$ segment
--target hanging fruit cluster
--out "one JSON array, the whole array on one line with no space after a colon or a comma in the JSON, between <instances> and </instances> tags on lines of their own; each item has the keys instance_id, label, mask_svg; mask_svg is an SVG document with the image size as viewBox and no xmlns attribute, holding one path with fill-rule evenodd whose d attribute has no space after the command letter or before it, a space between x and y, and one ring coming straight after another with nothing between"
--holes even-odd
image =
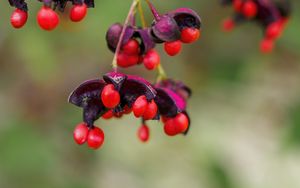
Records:
<instances>
[{"instance_id":1,"label":"hanging fruit cluster","mask_svg":"<svg viewBox=\"0 0 300 188\"><path fill-rule=\"evenodd\" d=\"M186 109L187 105L187 101L191 94L191 90L181 81L176 81L167 77L160 63L160 57L154 49L157 43L164 43L166 52L170 55L176 55L180 51L182 43L190 43L196 41L200 35L201 20L197 13L190 9L186 8L181 8L162 15L160 16L152 4L148 0L147 3L154 16L154 20L151 27L147 27L140 0L133 0L129 13L124 24L113 24L109 29L106 36L108 48L115 53L113 61L113 71L104 75L102 79L95 79L86 81L76 88L71 94L69 98L69 102L83 109L83 122L76 126L73 135L75 142L81 145L87 143L90 148L96 149L101 147L104 141L104 133L100 128L95 126L94 122L100 118L107 120L113 118L120 118L125 115L133 114L134 117L141 120L141 125L137 132L139 139L143 142L148 141L150 134L150 130L147 124L148 120L160 120L164 125L164 132L171 137L180 134L186 135L190 127L190 119ZM129 67L141 63L143 63L146 68L150 70L156 69L158 73L157 81L153 84L139 76L123 74L117 71L117 67ZM136 10L138 10L141 18L142 27L136 27Z\"/></svg>"},{"instance_id":2,"label":"hanging fruit cluster","mask_svg":"<svg viewBox=\"0 0 300 188\"><path fill-rule=\"evenodd\" d=\"M87 13L87 8L94 7L94 0L38 0L43 3L43 5L37 14L37 21L40 27L45 30L50 31L56 28L59 23L59 17L55 10L57 9L62 12L64 11L68 1L70 1L73 5L70 11L69 16L71 21L76 22L83 20ZM28 10L27 3L23 0L8 0L11 6L17 8L13 12L10 19L11 24L15 29L22 28L26 24L28 17Z\"/></svg>"},{"instance_id":3,"label":"hanging fruit cluster","mask_svg":"<svg viewBox=\"0 0 300 188\"><path fill-rule=\"evenodd\" d=\"M264 53L268 53L272 51L274 47L274 41L280 37L289 19L290 13L290 4L289 0L220 0L223 5L231 5L234 11L234 15L230 18L228 18L223 21L223 31L230 31L238 24L248 21L252 21L256 22L261 26L263 30L264 36L260 44L260 50Z\"/></svg>"}]
</instances>

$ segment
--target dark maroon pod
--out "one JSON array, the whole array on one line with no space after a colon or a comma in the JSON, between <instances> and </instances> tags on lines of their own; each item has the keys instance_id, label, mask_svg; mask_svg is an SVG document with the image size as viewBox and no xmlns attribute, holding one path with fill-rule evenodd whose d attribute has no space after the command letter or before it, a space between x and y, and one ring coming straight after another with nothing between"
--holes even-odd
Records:
<instances>
[{"instance_id":1,"label":"dark maroon pod","mask_svg":"<svg viewBox=\"0 0 300 188\"><path fill-rule=\"evenodd\" d=\"M68 101L73 104L79 107L83 108L83 119L85 123L92 127L94 122L98 119L105 113L109 110L103 104L101 100L101 94L104 87L108 84L113 84L115 88L120 94L120 104L116 107L113 110L116 115L123 111L125 106L131 107L137 98L142 95L145 95L148 101L150 101L156 97L156 91L150 83L144 79L140 77L131 75L127 75L119 73L112 72L103 76L103 80L99 79L90 80L86 81L76 88L70 95Z\"/></svg>"},{"instance_id":2,"label":"dark maroon pod","mask_svg":"<svg viewBox=\"0 0 300 188\"><path fill-rule=\"evenodd\" d=\"M152 37L151 39L149 28L142 29L140 28L135 28L131 26L127 26L127 27L124 34L122 42L122 45L126 44L129 40L134 38L138 39L139 42L140 40L140 47L141 51L140 54L144 54L155 47L155 42L153 42ZM106 34L106 39L108 48L113 52L115 52L123 27L123 25L119 23L116 23L111 26L108 30Z\"/></svg>"},{"instance_id":3,"label":"dark maroon pod","mask_svg":"<svg viewBox=\"0 0 300 188\"><path fill-rule=\"evenodd\" d=\"M195 28L200 29L201 27L201 19L199 15L193 10L189 8L179 8L175 10L168 13L176 22L178 26L181 30L184 28L188 27L189 28Z\"/></svg>"},{"instance_id":4,"label":"dark maroon pod","mask_svg":"<svg viewBox=\"0 0 300 188\"><path fill-rule=\"evenodd\" d=\"M176 22L171 16L167 15L164 15L160 17L159 20L155 20L152 24L151 31L152 36L154 39L154 41L159 42L174 41L180 39L180 31L178 26Z\"/></svg>"},{"instance_id":5,"label":"dark maroon pod","mask_svg":"<svg viewBox=\"0 0 300 188\"><path fill-rule=\"evenodd\" d=\"M23 0L8 0L9 3L11 7L12 6L19 9L27 12L28 10L27 3Z\"/></svg>"}]
</instances>

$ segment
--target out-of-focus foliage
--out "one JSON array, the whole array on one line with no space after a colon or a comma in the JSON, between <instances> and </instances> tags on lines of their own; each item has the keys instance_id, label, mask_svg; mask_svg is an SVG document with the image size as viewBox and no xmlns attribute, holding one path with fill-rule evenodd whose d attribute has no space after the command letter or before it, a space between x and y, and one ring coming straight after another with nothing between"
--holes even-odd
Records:
<instances>
[{"instance_id":1,"label":"out-of-focus foliage","mask_svg":"<svg viewBox=\"0 0 300 188\"><path fill-rule=\"evenodd\" d=\"M86 79L99 77L110 69L112 55L106 47L104 39L106 29L114 22L124 20L131 0L98 0L95 9L90 9L84 23L74 24L65 19L54 32L46 32L39 29L35 17L40 5L33 1L28 4L30 9L28 23L21 31L10 28L9 17L13 9L9 8L6 1L0 1L0 107L0 187L15 188L48 188L56 187L73 188L104 187L143 188L179 187L200 188L296 188L300 187L300 110L299 106L300 96L300 14L298 1L293 1L294 12L285 32L271 55L260 55L257 44L263 33L251 24L245 24L231 33L222 33L219 26L221 21L230 11L219 6L218 1L204 0L185 1L175 0L164 1L152 0L161 12L183 6L195 8L203 18L202 40L192 45L187 45L178 57L168 58L161 49L163 64L166 68L169 76L183 80L192 87L194 92L189 107L193 126L188 137L169 138L163 135L162 125L156 122L151 123L151 141L141 145L135 135L140 122L128 117L121 120L104 121L100 120L96 123L103 128L106 134L106 143L102 150L94 151L76 145L72 139L73 128L81 119L81 110L67 103L68 93L77 85ZM154 81L154 73L147 72L141 67L121 71L144 76ZM147 10L149 24L152 18Z\"/></svg>"}]
</instances>

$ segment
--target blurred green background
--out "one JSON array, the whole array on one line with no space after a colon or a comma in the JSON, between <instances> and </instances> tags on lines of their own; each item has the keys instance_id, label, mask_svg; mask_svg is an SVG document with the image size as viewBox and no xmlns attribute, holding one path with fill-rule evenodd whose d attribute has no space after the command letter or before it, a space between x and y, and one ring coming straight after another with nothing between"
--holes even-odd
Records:
<instances>
[{"instance_id":1,"label":"blurred green background","mask_svg":"<svg viewBox=\"0 0 300 188\"><path fill-rule=\"evenodd\" d=\"M300 182L300 20L299 1L293 0L294 12L283 36L278 41L272 55L263 55L259 52L258 45L262 35L261 29L253 24L245 24L230 33L223 33L220 28L221 20L231 14L231 8L223 8L218 4L218 0L196 0L186 1L174 0L164 1L152 0L159 10L163 12L183 6L194 8L202 16L203 22L202 40L194 44L184 46L182 53L174 58L168 58L159 46L163 64L166 68L169 76L186 82L193 90L193 96L189 102L188 110L192 119L192 127L189 136L168 137L164 135L162 125L156 122L151 123L151 141L143 145L136 137L136 131L140 122L130 116L117 120L106 121L100 120L95 123L105 130L106 140L103 149L92 151L85 146L78 147L73 141L72 134L75 125L82 121L81 110L67 103L67 98L72 89L84 80L99 77L110 70L110 65L113 55L106 47L104 37L107 29L113 22L124 22L131 0L97 0L95 9L90 9L87 17L82 23L72 24L66 17L54 32L46 32L39 29L35 17L41 4L35 1L28 2L30 10L27 26L20 30L11 29L9 18L13 8L9 8L7 1L0 1L0 168L0 188L7 188L103 188L162 188L178 188L182 187L195 188L300 188ZM155 72L148 72L141 66L122 71L128 73L141 75L151 80L155 78ZM150 13L146 10L148 23L151 21Z\"/></svg>"}]
</instances>

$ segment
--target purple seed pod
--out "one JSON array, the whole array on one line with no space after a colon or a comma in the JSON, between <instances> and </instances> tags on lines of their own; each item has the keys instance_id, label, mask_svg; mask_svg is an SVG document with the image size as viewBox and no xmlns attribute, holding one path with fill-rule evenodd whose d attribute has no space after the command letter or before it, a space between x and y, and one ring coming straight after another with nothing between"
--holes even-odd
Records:
<instances>
[{"instance_id":1,"label":"purple seed pod","mask_svg":"<svg viewBox=\"0 0 300 188\"><path fill-rule=\"evenodd\" d=\"M189 27L200 29L201 27L201 19L199 15L193 10L189 8L179 8L175 10L168 13L177 23L179 28L182 29L187 27L191 28Z\"/></svg>"},{"instance_id":2,"label":"purple seed pod","mask_svg":"<svg viewBox=\"0 0 300 188\"><path fill-rule=\"evenodd\" d=\"M26 4L25 0L8 0L9 3L11 7L12 6L19 9L27 12L28 11L27 2Z\"/></svg>"},{"instance_id":3,"label":"purple seed pod","mask_svg":"<svg viewBox=\"0 0 300 188\"><path fill-rule=\"evenodd\" d=\"M163 15L163 16L158 19L160 20L156 20L152 23L151 32L153 40L157 42L158 44L159 42L174 41L180 39L180 31L178 26L176 22L171 16L167 15Z\"/></svg>"},{"instance_id":4,"label":"purple seed pod","mask_svg":"<svg viewBox=\"0 0 300 188\"><path fill-rule=\"evenodd\" d=\"M108 84L113 84L120 95L120 104L115 108L113 110L115 113L122 112L125 106L131 107L137 98L142 95L145 95L148 101L150 101L156 97L156 91L150 83L144 79L140 77L131 75L127 75L119 73L112 72L103 76L103 80L97 79L87 81L82 84L75 89L71 94L68 100L71 103L79 107L83 108L83 119L89 126L93 126L93 123L105 113L109 110L103 104L101 100L101 94L104 87Z\"/></svg>"},{"instance_id":5,"label":"purple seed pod","mask_svg":"<svg viewBox=\"0 0 300 188\"><path fill-rule=\"evenodd\" d=\"M141 54L144 54L155 47L155 43L153 42L151 37L150 34L149 28L142 29L138 28L133 28L132 26L128 26L126 29L122 42L122 45L126 44L130 39L137 38L140 43ZM115 52L123 27L122 24L118 23L111 25L106 34L106 39L108 48L113 52Z\"/></svg>"}]
</instances>

